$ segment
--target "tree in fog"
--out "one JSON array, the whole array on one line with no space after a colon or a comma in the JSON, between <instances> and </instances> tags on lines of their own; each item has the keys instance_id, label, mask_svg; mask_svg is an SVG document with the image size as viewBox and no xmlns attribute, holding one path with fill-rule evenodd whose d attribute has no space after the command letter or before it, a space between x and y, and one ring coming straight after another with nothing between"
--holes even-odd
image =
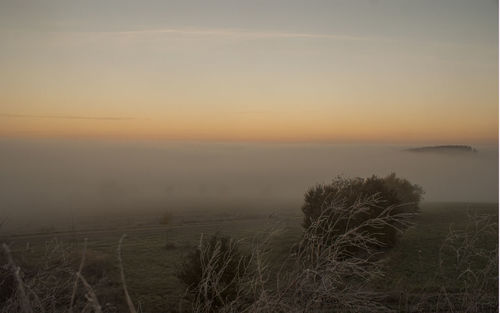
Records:
<instances>
[{"instance_id":1,"label":"tree in fog","mask_svg":"<svg viewBox=\"0 0 500 313\"><path fill-rule=\"evenodd\" d=\"M422 198L423 192L421 187L411 183L407 180L398 177L393 173L383 178L374 175L368 178L346 178L338 177L329 184L319 184L309 189L306 193L302 210L304 217L302 225L306 230L326 210L334 210L338 207L349 208L360 202L366 201L365 209L348 220L331 220L335 227L331 229L338 234L346 232L367 220L384 214L395 215L402 213L413 214L419 212L419 203ZM373 233L387 247L393 246L396 242L401 225L389 224L377 229L364 229ZM372 199L366 202L368 198Z\"/></svg>"}]
</instances>

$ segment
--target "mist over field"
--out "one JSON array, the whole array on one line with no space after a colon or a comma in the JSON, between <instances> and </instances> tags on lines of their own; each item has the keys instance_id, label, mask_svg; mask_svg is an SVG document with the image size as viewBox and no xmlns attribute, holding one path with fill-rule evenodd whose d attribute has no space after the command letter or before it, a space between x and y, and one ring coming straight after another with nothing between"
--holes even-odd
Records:
<instances>
[{"instance_id":1,"label":"mist over field","mask_svg":"<svg viewBox=\"0 0 500 313\"><path fill-rule=\"evenodd\" d=\"M219 0L106 1L0 0L0 216L0 313L145 312L197 313L315 313L319 312L498 313L499 303L499 143L499 1L485 0L356 0L273 0L265 1Z\"/></svg>"},{"instance_id":2,"label":"mist over field","mask_svg":"<svg viewBox=\"0 0 500 313\"><path fill-rule=\"evenodd\" d=\"M0 143L0 211L9 217L11 226L23 219L38 219L74 215L80 216L105 214L120 211L139 214L146 212L172 210L205 210L218 209L256 211L282 208L299 209L305 191L314 184L328 182L340 174L347 177L377 175L386 175L392 172L422 186L425 191L425 201L496 202L498 198L498 146L476 146L478 153L451 154L443 153L414 153L404 150L415 145L390 145L294 144L149 142L34 140L14 140L2 139Z\"/></svg>"}]
</instances>

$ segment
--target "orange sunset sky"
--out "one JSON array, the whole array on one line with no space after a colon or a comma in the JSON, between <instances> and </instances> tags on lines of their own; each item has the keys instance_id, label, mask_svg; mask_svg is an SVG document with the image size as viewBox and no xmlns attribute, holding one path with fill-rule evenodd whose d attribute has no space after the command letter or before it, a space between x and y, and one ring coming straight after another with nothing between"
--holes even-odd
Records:
<instances>
[{"instance_id":1,"label":"orange sunset sky","mask_svg":"<svg viewBox=\"0 0 500 313\"><path fill-rule=\"evenodd\" d=\"M405 1L133 1L21 1L0 2L0 138L99 138L239 141L284 141L377 142L496 143L498 139L498 2L486 0Z\"/></svg>"}]
</instances>

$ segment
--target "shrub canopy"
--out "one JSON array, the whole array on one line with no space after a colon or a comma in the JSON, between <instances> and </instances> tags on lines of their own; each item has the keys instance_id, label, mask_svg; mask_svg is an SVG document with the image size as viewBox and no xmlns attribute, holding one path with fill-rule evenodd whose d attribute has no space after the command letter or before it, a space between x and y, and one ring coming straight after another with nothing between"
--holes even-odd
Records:
<instances>
[{"instance_id":1,"label":"shrub canopy","mask_svg":"<svg viewBox=\"0 0 500 313\"><path fill-rule=\"evenodd\" d=\"M400 179L394 173L382 178L374 175L368 178L348 178L338 177L329 184L319 184L309 189L306 193L302 210L304 214L303 227L307 229L319 218L325 210L333 210L337 207L350 207L369 198L376 201L367 201L363 214L359 214L347 221L332 221L335 225L333 231L339 234L355 227L368 219L375 218L383 214L391 214L395 216L405 213L413 214L419 211L419 203L424 192L421 187L401 178ZM407 226L389 224L381 229L364 229L376 233L378 239L387 247L393 246L397 239L398 231Z\"/></svg>"}]
</instances>

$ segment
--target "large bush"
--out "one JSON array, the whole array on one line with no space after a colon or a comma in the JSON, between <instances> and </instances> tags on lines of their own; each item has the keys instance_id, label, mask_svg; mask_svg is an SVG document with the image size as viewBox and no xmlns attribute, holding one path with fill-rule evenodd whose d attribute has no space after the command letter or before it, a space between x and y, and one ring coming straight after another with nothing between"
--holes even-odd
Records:
<instances>
[{"instance_id":1,"label":"large bush","mask_svg":"<svg viewBox=\"0 0 500 313\"><path fill-rule=\"evenodd\" d=\"M349 208L364 202L364 209L348 220L331 220L335 227L328 229L338 235L358 226L366 220L376 218L382 214L397 215L404 213L412 214L419 211L419 203L424 192L421 187L411 183L407 179L398 178L394 173L386 177L381 178L374 175L368 178L345 178L339 177L329 184L317 185L307 191L305 195L305 201L302 208L304 214L303 227L307 229L319 218L325 210L333 211L337 208ZM406 225L399 225L395 218L392 223L378 228L366 228L362 230L373 232L378 240L386 247L390 247L395 244L399 230L406 228Z\"/></svg>"}]
</instances>

